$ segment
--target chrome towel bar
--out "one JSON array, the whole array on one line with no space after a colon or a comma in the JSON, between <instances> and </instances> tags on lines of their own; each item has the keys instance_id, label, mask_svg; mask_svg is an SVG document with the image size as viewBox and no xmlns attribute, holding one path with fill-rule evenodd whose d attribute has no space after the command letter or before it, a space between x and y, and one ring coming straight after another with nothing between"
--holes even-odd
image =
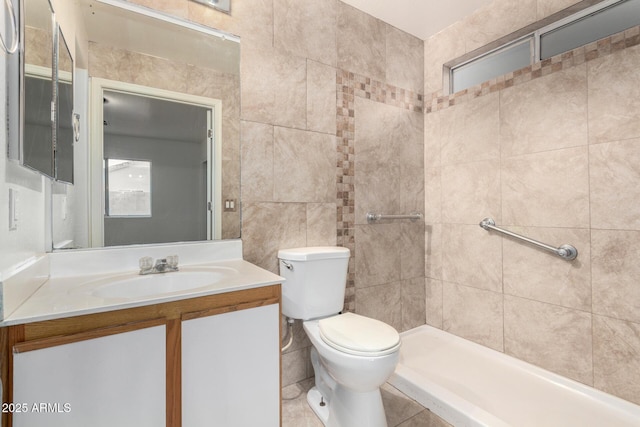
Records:
<instances>
[{"instance_id":1,"label":"chrome towel bar","mask_svg":"<svg viewBox=\"0 0 640 427\"><path fill-rule=\"evenodd\" d=\"M495 225L495 221L491 218L484 218L479 224L484 230L493 230L524 241L539 247L552 253L568 261L573 260L577 257L578 253L577 249L573 245L565 244L557 248L538 241L501 228Z\"/></svg>"},{"instance_id":2,"label":"chrome towel bar","mask_svg":"<svg viewBox=\"0 0 640 427\"><path fill-rule=\"evenodd\" d=\"M366 214L366 218L369 223L381 220L390 219L409 219L413 221L420 220L424 217L422 213L416 212L406 215L392 215L376 213L369 212Z\"/></svg>"}]
</instances>

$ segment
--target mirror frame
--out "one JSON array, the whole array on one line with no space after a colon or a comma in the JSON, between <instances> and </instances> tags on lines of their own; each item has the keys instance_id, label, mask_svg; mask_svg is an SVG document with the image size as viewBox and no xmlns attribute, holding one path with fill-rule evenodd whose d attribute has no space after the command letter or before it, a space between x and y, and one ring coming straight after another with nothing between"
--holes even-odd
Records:
<instances>
[{"instance_id":1,"label":"mirror frame","mask_svg":"<svg viewBox=\"0 0 640 427\"><path fill-rule=\"evenodd\" d=\"M74 156L73 147L76 140L76 127L74 111L74 60L59 23L56 23L56 38L55 45L56 47L54 71L55 75L55 111L54 136L53 140L54 144L54 164L55 180L62 183L73 184L74 180ZM70 74L70 108L65 117L61 117L62 110L61 105L61 74ZM70 62L71 71L60 71L60 53L64 51L67 54ZM61 120L66 120L72 133L65 138L61 138ZM71 157L69 166L62 162L62 154L64 152L66 157ZM61 173L61 166L67 166ZM63 78L65 85L68 79Z\"/></svg>"},{"instance_id":2,"label":"mirror frame","mask_svg":"<svg viewBox=\"0 0 640 427\"><path fill-rule=\"evenodd\" d=\"M9 137L8 158L17 162L22 166L53 179L55 174L53 145L54 131L54 119L52 110L51 131L51 141L48 141L51 146L51 155L50 168L44 170L34 165L28 163L25 154L25 133L26 111L26 99L25 92L27 73L26 53L28 49L26 45L26 0L21 0L19 6L19 51L17 67L17 71L19 83L19 90L17 94L17 102L18 108L16 121L9 120ZM46 2L49 8L51 25L48 30L51 37L51 62L50 79L52 89L51 94L52 99L50 101L52 108L55 101L55 75L54 70L56 59L56 31L57 27L54 10L50 0L41 0ZM42 144L46 144L45 140ZM11 112L9 113L11 119Z\"/></svg>"},{"instance_id":3,"label":"mirror frame","mask_svg":"<svg viewBox=\"0 0 640 427\"><path fill-rule=\"evenodd\" d=\"M90 190L93 195L99 194L101 197L91 197L90 206L90 221L91 225L89 236L90 247L104 247L105 190L104 181L105 171L103 115L104 111L103 107L104 91L110 91L120 92L202 106L216 110L213 119L213 125L214 133L213 137L215 154L213 153L215 176L215 186L212 190L211 198L221 199L222 163L222 149L220 143L222 139L222 100L181 93L123 82L93 77L90 87L90 108L91 112L90 139ZM214 216L215 229L210 231L211 236L208 240L221 240L222 207L220 203L215 203L215 212L211 212Z\"/></svg>"}]
</instances>

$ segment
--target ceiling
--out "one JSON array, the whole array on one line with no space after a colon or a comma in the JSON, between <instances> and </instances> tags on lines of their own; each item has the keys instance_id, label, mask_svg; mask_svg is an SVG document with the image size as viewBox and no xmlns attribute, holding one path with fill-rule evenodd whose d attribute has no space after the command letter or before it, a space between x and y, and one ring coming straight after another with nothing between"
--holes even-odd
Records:
<instances>
[{"instance_id":1,"label":"ceiling","mask_svg":"<svg viewBox=\"0 0 640 427\"><path fill-rule=\"evenodd\" d=\"M482 6L489 4L493 0L342 0L343 2L355 7L397 28L424 40L445 28L469 15Z\"/></svg>"}]
</instances>

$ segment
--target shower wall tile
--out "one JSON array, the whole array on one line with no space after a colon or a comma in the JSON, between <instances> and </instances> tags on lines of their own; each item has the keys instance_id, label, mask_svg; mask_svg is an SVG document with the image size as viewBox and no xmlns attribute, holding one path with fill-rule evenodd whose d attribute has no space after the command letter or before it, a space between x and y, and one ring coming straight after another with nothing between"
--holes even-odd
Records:
<instances>
[{"instance_id":1,"label":"shower wall tile","mask_svg":"<svg viewBox=\"0 0 640 427\"><path fill-rule=\"evenodd\" d=\"M574 67L500 91L500 136L503 156L511 156L584 145L588 144L587 129L587 100L586 65Z\"/></svg>"},{"instance_id":2,"label":"shower wall tile","mask_svg":"<svg viewBox=\"0 0 640 427\"><path fill-rule=\"evenodd\" d=\"M625 141L597 144L589 147L590 192L591 212L591 226L595 228L610 229L629 229L640 230L640 185L640 139L633 139Z\"/></svg>"},{"instance_id":3,"label":"shower wall tile","mask_svg":"<svg viewBox=\"0 0 640 427\"><path fill-rule=\"evenodd\" d=\"M421 325L425 324L426 314L426 292L424 276L408 280L401 281L402 326L401 330L405 331Z\"/></svg>"},{"instance_id":4,"label":"shower wall tile","mask_svg":"<svg viewBox=\"0 0 640 427\"><path fill-rule=\"evenodd\" d=\"M273 153L274 149L273 132L273 126L265 124L245 121L241 121L241 125L242 145L241 143L242 157L241 174L242 196L243 202L260 201L269 201L273 199L274 185L274 179L273 172L274 160Z\"/></svg>"},{"instance_id":5,"label":"shower wall tile","mask_svg":"<svg viewBox=\"0 0 640 427\"><path fill-rule=\"evenodd\" d=\"M636 70L640 69L640 26L455 94L444 95L442 67L449 61L530 23L582 3L574 0L530 0L518 3L498 0L425 41L425 127L424 131L425 199L425 307L427 323L500 350L497 338L504 328L504 351L510 354L634 402L638 403L638 349L640 292L636 283L640 282L637 243L640 239L639 181L640 109ZM498 224L516 232L553 245L574 244L580 255L570 263L526 244L478 228L478 221L492 215ZM500 240L502 259L494 270L502 273L493 283L475 263L491 250L483 249L478 241L493 235ZM496 98L498 112L481 110L469 115L470 104L481 105L481 98ZM462 223L484 235L477 241L464 242ZM477 136L497 129L500 146ZM484 324L495 325L496 334L487 333ZM478 284L463 283L465 273ZM455 259L454 252L463 251L462 261ZM479 120L474 124L465 123L468 117ZM476 146L464 146L475 137ZM450 246L463 244L464 250ZM486 256L487 263L495 256ZM500 117L496 128L494 118Z\"/></svg>"},{"instance_id":6,"label":"shower wall tile","mask_svg":"<svg viewBox=\"0 0 640 427\"><path fill-rule=\"evenodd\" d=\"M242 119L302 129L306 129L306 84L307 68L306 59L291 55L277 49L247 47L241 50L241 75Z\"/></svg>"},{"instance_id":7,"label":"shower wall tile","mask_svg":"<svg viewBox=\"0 0 640 427\"><path fill-rule=\"evenodd\" d=\"M439 165L425 168L424 175L425 175L424 192L424 209L425 221L431 223L439 223L442 219L442 188L441 181L442 169Z\"/></svg>"},{"instance_id":8,"label":"shower wall tile","mask_svg":"<svg viewBox=\"0 0 640 427\"><path fill-rule=\"evenodd\" d=\"M400 233L400 223L380 223L372 225L357 225L355 238L357 255L355 265L356 279L355 284L357 288L369 287L401 280L401 241L398 237Z\"/></svg>"},{"instance_id":9,"label":"shower wall tile","mask_svg":"<svg viewBox=\"0 0 640 427\"><path fill-rule=\"evenodd\" d=\"M355 191L358 196L355 207L355 222L361 224L366 223L366 213L370 211L390 213L399 213L400 199L400 160L396 151L398 143L389 137L389 131L398 126L397 108L361 98L355 98L355 125L358 130L355 136L355 151L357 155L355 166Z\"/></svg>"},{"instance_id":10,"label":"shower wall tile","mask_svg":"<svg viewBox=\"0 0 640 427\"><path fill-rule=\"evenodd\" d=\"M442 168L442 221L449 223L478 224L484 217L492 217L499 223L501 219L500 164L500 160L491 160L444 166Z\"/></svg>"},{"instance_id":11,"label":"shower wall tile","mask_svg":"<svg viewBox=\"0 0 640 427\"><path fill-rule=\"evenodd\" d=\"M591 331L592 317L590 313L505 295L504 300L504 341L505 353L534 364L567 377L589 385L593 385L592 350L592 336Z\"/></svg>"},{"instance_id":12,"label":"shower wall tile","mask_svg":"<svg viewBox=\"0 0 640 427\"><path fill-rule=\"evenodd\" d=\"M357 9L342 2L338 2L337 17L337 64L338 68L367 76L375 80L385 81L386 59L386 24L375 18Z\"/></svg>"},{"instance_id":13,"label":"shower wall tile","mask_svg":"<svg viewBox=\"0 0 640 427\"><path fill-rule=\"evenodd\" d=\"M426 324L442 329L443 329L443 283L439 280L429 278L425 278L425 298Z\"/></svg>"},{"instance_id":14,"label":"shower wall tile","mask_svg":"<svg viewBox=\"0 0 640 427\"><path fill-rule=\"evenodd\" d=\"M425 276L430 278L441 279L443 270L443 245L442 234L443 224L425 224Z\"/></svg>"},{"instance_id":15,"label":"shower wall tile","mask_svg":"<svg viewBox=\"0 0 640 427\"><path fill-rule=\"evenodd\" d=\"M466 52L470 52L491 42L505 35L509 34L526 26L536 21L537 7L537 0L524 0L516 2L509 0L496 0L481 8L463 20L466 36Z\"/></svg>"},{"instance_id":16,"label":"shower wall tile","mask_svg":"<svg viewBox=\"0 0 640 427\"><path fill-rule=\"evenodd\" d=\"M505 294L558 305L565 307L587 311L591 311L591 272L590 233L588 229L516 227L509 227L510 231L556 246L563 244L571 244L577 248L579 254L577 259L569 262L548 252L534 247L526 243L508 238L502 238L503 250L503 264L502 268L504 289Z\"/></svg>"},{"instance_id":17,"label":"shower wall tile","mask_svg":"<svg viewBox=\"0 0 640 427\"><path fill-rule=\"evenodd\" d=\"M640 240L640 231L597 230L592 228L592 267L593 309L594 313L629 321L640 323L640 288L638 284L640 280L640 248L637 244Z\"/></svg>"},{"instance_id":18,"label":"shower wall tile","mask_svg":"<svg viewBox=\"0 0 640 427\"><path fill-rule=\"evenodd\" d=\"M448 282L443 282L443 330L499 351L503 351L503 294L494 292L455 284Z\"/></svg>"},{"instance_id":19,"label":"shower wall tile","mask_svg":"<svg viewBox=\"0 0 640 427\"><path fill-rule=\"evenodd\" d=\"M466 53L465 40L465 23L460 21L444 29L438 33L424 41L424 80L425 84L424 95L435 93L442 94L444 86L443 77L443 65L465 54Z\"/></svg>"},{"instance_id":20,"label":"shower wall tile","mask_svg":"<svg viewBox=\"0 0 640 427\"><path fill-rule=\"evenodd\" d=\"M577 3L577 0L537 0L537 19L541 20L551 15Z\"/></svg>"},{"instance_id":21,"label":"shower wall tile","mask_svg":"<svg viewBox=\"0 0 640 427\"><path fill-rule=\"evenodd\" d=\"M424 237L425 233L425 226L422 221L403 222L399 224L400 252L400 277L402 280L425 277L425 241Z\"/></svg>"},{"instance_id":22,"label":"shower wall tile","mask_svg":"<svg viewBox=\"0 0 640 427\"><path fill-rule=\"evenodd\" d=\"M442 238L445 243L442 248L443 266L442 277L444 281L476 288L484 289L496 292L502 292L502 250L501 237L492 233L489 233L477 225L444 224Z\"/></svg>"},{"instance_id":23,"label":"shower wall tile","mask_svg":"<svg viewBox=\"0 0 640 427\"><path fill-rule=\"evenodd\" d=\"M452 108L442 111L440 126L441 138L441 159L442 165L456 164L473 161L500 159L500 98L499 93L477 98L461 105L457 108Z\"/></svg>"},{"instance_id":24,"label":"shower wall tile","mask_svg":"<svg viewBox=\"0 0 640 427\"><path fill-rule=\"evenodd\" d=\"M419 212L423 212L425 203L424 156L424 145L423 114L418 112L411 112L399 109L399 132L394 131L391 137L400 145L398 150L400 165L400 186L397 190L400 194L400 204L399 209L401 213Z\"/></svg>"},{"instance_id":25,"label":"shower wall tile","mask_svg":"<svg viewBox=\"0 0 640 427\"><path fill-rule=\"evenodd\" d=\"M399 211L402 213L407 213L420 212L424 214L425 202L425 171L423 167L415 167L407 164L406 160L400 165L400 186L397 190L400 194L400 200ZM421 162L423 157L422 150L422 146L419 153L414 158Z\"/></svg>"},{"instance_id":26,"label":"shower wall tile","mask_svg":"<svg viewBox=\"0 0 640 427\"><path fill-rule=\"evenodd\" d=\"M243 46L241 53L240 69L241 79L242 119L250 121L254 121L269 124L274 124L275 91L271 79L264 76L274 76L274 66L272 62L273 48L253 48Z\"/></svg>"},{"instance_id":27,"label":"shower wall tile","mask_svg":"<svg viewBox=\"0 0 640 427\"><path fill-rule=\"evenodd\" d=\"M274 273L278 273L277 253L279 249L306 246L306 205L302 203L243 202L242 210L243 216L242 221L243 259L255 264Z\"/></svg>"},{"instance_id":28,"label":"shower wall tile","mask_svg":"<svg viewBox=\"0 0 640 427\"><path fill-rule=\"evenodd\" d=\"M307 203L307 246L335 246L337 237L335 232L336 224L337 209L335 203Z\"/></svg>"},{"instance_id":29,"label":"shower wall tile","mask_svg":"<svg viewBox=\"0 0 640 427\"><path fill-rule=\"evenodd\" d=\"M587 63L588 76L589 116L589 134L591 143L607 142L640 137L640 87L637 80L637 71L640 67L640 45L628 48L605 57L596 59Z\"/></svg>"},{"instance_id":30,"label":"shower wall tile","mask_svg":"<svg viewBox=\"0 0 640 427\"><path fill-rule=\"evenodd\" d=\"M336 136L281 127L275 127L274 132L274 200L284 202L335 202L336 190L335 168L336 148Z\"/></svg>"},{"instance_id":31,"label":"shower wall tile","mask_svg":"<svg viewBox=\"0 0 640 427\"><path fill-rule=\"evenodd\" d=\"M442 142L441 133L441 120L442 112L432 112L434 113L424 115L424 163L423 161L424 167L428 169L433 167L437 167L441 165L441 146Z\"/></svg>"},{"instance_id":32,"label":"shower wall tile","mask_svg":"<svg viewBox=\"0 0 640 427\"><path fill-rule=\"evenodd\" d=\"M423 93L424 87L423 57L424 53L423 41L407 33L389 25L386 25L386 81L392 85L419 93Z\"/></svg>"},{"instance_id":33,"label":"shower wall tile","mask_svg":"<svg viewBox=\"0 0 640 427\"><path fill-rule=\"evenodd\" d=\"M308 58L335 67L337 59L336 47L336 20L337 0L319 2L312 0L273 0L274 18L274 47L285 50L297 56Z\"/></svg>"},{"instance_id":34,"label":"shower wall tile","mask_svg":"<svg viewBox=\"0 0 640 427\"><path fill-rule=\"evenodd\" d=\"M402 330L402 299L401 282L390 283L362 288L356 288L356 312L361 315L382 321L392 326L397 330Z\"/></svg>"},{"instance_id":35,"label":"shower wall tile","mask_svg":"<svg viewBox=\"0 0 640 427\"><path fill-rule=\"evenodd\" d=\"M593 320L594 340L593 344L594 350L594 386L599 389L626 399L636 404L640 404L640 360L637 356L640 352L640 324L595 315Z\"/></svg>"},{"instance_id":36,"label":"shower wall tile","mask_svg":"<svg viewBox=\"0 0 640 427\"><path fill-rule=\"evenodd\" d=\"M589 192L588 155L586 147L578 147L509 158L503 162L502 179L502 222L506 225L528 225L548 227L580 227L585 228L589 226Z\"/></svg>"},{"instance_id":37,"label":"shower wall tile","mask_svg":"<svg viewBox=\"0 0 640 427\"><path fill-rule=\"evenodd\" d=\"M336 68L317 62L309 60L307 63L307 129L318 132L331 134L335 135L336 131Z\"/></svg>"},{"instance_id":38,"label":"shower wall tile","mask_svg":"<svg viewBox=\"0 0 640 427\"><path fill-rule=\"evenodd\" d=\"M422 114L393 106L361 98L355 98L355 116L356 126L355 149L357 156L355 167L355 189L357 196L355 208L356 223L366 223L366 212L375 211L390 214L399 214L407 212L422 211L424 204L423 155L423 132Z\"/></svg>"}]
</instances>

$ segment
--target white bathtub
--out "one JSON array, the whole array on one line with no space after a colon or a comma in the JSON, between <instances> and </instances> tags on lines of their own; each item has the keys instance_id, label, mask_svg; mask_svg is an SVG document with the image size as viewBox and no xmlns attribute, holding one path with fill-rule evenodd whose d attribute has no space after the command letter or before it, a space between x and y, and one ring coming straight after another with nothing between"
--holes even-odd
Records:
<instances>
[{"instance_id":1,"label":"white bathtub","mask_svg":"<svg viewBox=\"0 0 640 427\"><path fill-rule=\"evenodd\" d=\"M590 426L597 427L640 426L640 407L631 403L506 355L429 326L422 326L401 334L402 344L399 364L389 383L456 427L469 426L510 427L581 427Z\"/></svg>"}]
</instances>

